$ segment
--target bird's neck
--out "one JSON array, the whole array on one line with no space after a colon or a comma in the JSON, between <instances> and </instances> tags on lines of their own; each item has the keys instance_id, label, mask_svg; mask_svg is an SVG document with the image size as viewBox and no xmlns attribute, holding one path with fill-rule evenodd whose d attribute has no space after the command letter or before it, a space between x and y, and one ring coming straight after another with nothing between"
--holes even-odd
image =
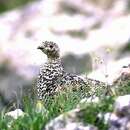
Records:
<instances>
[{"instance_id":1,"label":"bird's neck","mask_svg":"<svg viewBox=\"0 0 130 130\"><path fill-rule=\"evenodd\" d=\"M53 58L51 57L50 59L48 56L48 61L49 63L60 62L60 58L55 58L57 57Z\"/></svg>"}]
</instances>

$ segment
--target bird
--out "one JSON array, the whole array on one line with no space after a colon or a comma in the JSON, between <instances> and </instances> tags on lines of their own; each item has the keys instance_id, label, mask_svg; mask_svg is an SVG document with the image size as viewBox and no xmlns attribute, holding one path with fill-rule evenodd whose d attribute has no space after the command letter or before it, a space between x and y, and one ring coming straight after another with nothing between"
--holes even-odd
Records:
<instances>
[{"instance_id":1,"label":"bird","mask_svg":"<svg viewBox=\"0 0 130 130\"><path fill-rule=\"evenodd\" d=\"M60 50L57 44L58 43L56 43L52 41L43 41L41 45L36 48L40 50L47 56L47 62L40 67L39 76L38 74L36 86L37 92L37 96L40 101L43 100L46 102L48 99L48 97L52 97L57 94L59 90L63 91L65 87L72 87L73 89L74 90L78 88L82 91L83 97L84 99L84 97L100 96L113 95L112 89L119 80L120 82L119 78L113 85L110 85L101 81L93 79L87 77L84 79L75 74L66 72L62 64L60 54ZM130 65L127 67L130 68ZM128 75L127 77L129 77Z\"/></svg>"},{"instance_id":2,"label":"bird","mask_svg":"<svg viewBox=\"0 0 130 130\"><path fill-rule=\"evenodd\" d=\"M37 95L39 100L44 100L46 103L47 98L55 95L59 89L63 90L65 86L73 86L74 89L76 85L77 86L80 86L80 88L82 91L85 85L86 87L86 84L82 78L75 74L69 73L65 71L61 61L60 52L60 50L57 44L58 43L56 43L52 41L44 41L37 49L41 50L47 57L47 62L43 65L40 68L39 74L37 78L37 82L36 86L37 90Z\"/></svg>"},{"instance_id":3,"label":"bird","mask_svg":"<svg viewBox=\"0 0 130 130\"><path fill-rule=\"evenodd\" d=\"M78 89L81 93L81 98L91 97L96 96L107 95L111 95L111 89L110 91L111 86L101 81L100 81L93 79L87 77L84 79L77 75L72 73L69 73L65 71L61 61L60 52L60 50L57 44L58 43L56 43L52 41L43 41L40 46L37 47L37 49L41 50L47 57L47 62L40 67L39 76L38 74L36 86L37 92L37 96L39 101L42 102L44 99L44 102L47 102L48 98L52 97L58 93L59 92L67 88L70 88L70 90L77 91Z\"/></svg>"}]
</instances>

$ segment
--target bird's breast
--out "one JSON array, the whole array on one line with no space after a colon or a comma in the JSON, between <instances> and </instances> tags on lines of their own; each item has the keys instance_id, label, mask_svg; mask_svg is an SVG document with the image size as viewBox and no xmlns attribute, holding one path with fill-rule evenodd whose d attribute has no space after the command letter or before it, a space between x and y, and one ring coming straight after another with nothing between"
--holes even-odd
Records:
<instances>
[{"instance_id":1,"label":"bird's breast","mask_svg":"<svg viewBox=\"0 0 130 130\"><path fill-rule=\"evenodd\" d=\"M45 64L45 66L41 68L41 72L40 70L41 75L43 75L43 78L49 80L55 80L63 75L63 70L62 66L61 66L58 64Z\"/></svg>"}]
</instances>

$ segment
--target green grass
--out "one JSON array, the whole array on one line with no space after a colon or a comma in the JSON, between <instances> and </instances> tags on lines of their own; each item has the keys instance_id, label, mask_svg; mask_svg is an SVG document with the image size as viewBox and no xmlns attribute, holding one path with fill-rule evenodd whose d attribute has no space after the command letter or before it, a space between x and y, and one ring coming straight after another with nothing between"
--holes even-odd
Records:
<instances>
[{"instance_id":1,"label":"green grass","mask_svg":"<svg viewBox=\"0 0 130 130\"><path fill-rule=\"evenodd\" d=\"M35 1L33 0L1 0L0 3L0 13L10 10L16 8L20 6L22 6L30 2Z\"/></svg>"},{"instance_id":2,"label":"green grass","mask_svg":"<svg viewBox=\"0 0 130 130\"><path fill-rule=\"evenodd\" d=\"M36 101L34 98L32 101L31 96L25 97L23 98L24 110L24 112L27 114L23 117L21 117L16 120L13 121L10 128L7 127L8 122L9 124L10 119L5 118L4 115L5 112L8 112L8 109L4 109L0 114L0 126L1 130L40 130L45 127L46 124L52 119L53 119L62 113L66 112L75 108L79 103L81 99L81 93L78 91L72 91L68 90L60 93L56 96L55 96L53 100L52 99L48 99L48 103L46 107L46 108L48 111L48 113L40 112L42 113L37 113L36 110ZM96 126L100 129L102 130L106 130L107 129L107 125L104 124L102 120L98 121L96 115L99 113L104 113L113 111L113 105L115 97L119 96L117 95L113 95L115 96L101 98L99 103L81 104L80 105L81 109L82 107L82 112L84 113L81 120L86 123L88 123L92 124ZM129 86L130 84L128 82L127 86L125 83L124 90L124 94L129 94L130 92ZM122 94L122 89L118 91L121 91L121 96ZM118 93L120 96L119 92Z\"/></svg>"}]
</instances>

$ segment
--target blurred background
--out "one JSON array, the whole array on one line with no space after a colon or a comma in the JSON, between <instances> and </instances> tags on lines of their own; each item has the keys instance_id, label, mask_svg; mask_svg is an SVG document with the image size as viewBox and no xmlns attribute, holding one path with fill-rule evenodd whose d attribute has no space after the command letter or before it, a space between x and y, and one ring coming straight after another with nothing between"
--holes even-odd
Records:
<instances>
[{"instance_id":1,"label":"blurred background","mask_svg":"<svg viewBox=\"0 0 130 130\"><path fill-rule=\"evenodd\" d=\"M47 40L56 42L59 45L61 53L62 61L66 71L75 73L81 75L87 75L95 79L106 81L107 76L107 81L111 83L119 73L121 67L130 64L130 0L0 0L0 109L7 105L8 105L16 99L20 99L23 95L27 95L32 92L35 86L35 80L39 70L39 66L45 63L47 57L35 48L43 41Z\"/></svg>"}]
</instances>

